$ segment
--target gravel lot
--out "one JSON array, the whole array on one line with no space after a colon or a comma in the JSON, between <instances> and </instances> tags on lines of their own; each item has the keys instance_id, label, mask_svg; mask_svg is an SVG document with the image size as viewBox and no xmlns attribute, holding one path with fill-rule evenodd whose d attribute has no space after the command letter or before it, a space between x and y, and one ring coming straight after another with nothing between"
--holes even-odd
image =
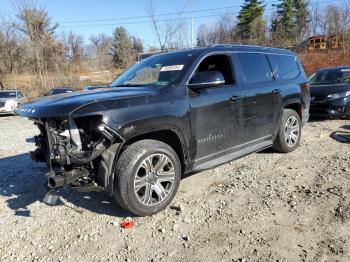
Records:
<instances>
[{"instance_id":1,"label":"gravel lot","mask_svg":"<svg viewBox=\"0 0 350 262\"><path fill-rule=\"evenodd\" d=\"M41 202L45 192L44 167L31 162L27 152L35 147L31 138L38 132L29 120L16 117L0 117L0 261L226 261L350 261L350 144L339 142L350 134L350 122L346 120L334 120L309 122L304 129L301 146L291 154L278 154L271 151L256 153L213 169L184 178L173 204L163 212L152 217L134 219L136 226L131 229L121 229L118 224L130 215L121 210L114 201L103 193L82 194L66 188L60 191L61 205L51 207Z\"/></svg>"}]
</instances>

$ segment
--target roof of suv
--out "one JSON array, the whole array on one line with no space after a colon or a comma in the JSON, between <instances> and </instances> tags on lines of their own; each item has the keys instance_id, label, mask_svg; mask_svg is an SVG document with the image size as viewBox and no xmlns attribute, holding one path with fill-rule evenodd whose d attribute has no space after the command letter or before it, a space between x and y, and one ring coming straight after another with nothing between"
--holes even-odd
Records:
<instances>
[{"instance_id":1,"label":"roof of suv","mask_svg":"<svg viewBox=\"0 0 350 262\"><path fill-rule=\"evenodd\" d=\"M20 92L20 90L15 90L11 89L13 90L9 89L10 90L6 89L4 90L0 90L0 92Z\"/></svg>"},{"instance_id":2,"label":"roof of suv","mask_svg":"<svg viewBox=\"0 0 350 262\"><path fill-rule=\"evenodd\" d=\"M173 54L176 53L193 53L200 54L208 52L221 51L243 52L257 52L270 53L286 55L296 55L295 53L287 49L276 48L266 47L247 45L239 45L221 44L217 44L219 45L214 45L209 47L203 48L186 49L186 50L168 52ZM161 55L163 54L158 54Z\"/></svg>"}]
</instances>

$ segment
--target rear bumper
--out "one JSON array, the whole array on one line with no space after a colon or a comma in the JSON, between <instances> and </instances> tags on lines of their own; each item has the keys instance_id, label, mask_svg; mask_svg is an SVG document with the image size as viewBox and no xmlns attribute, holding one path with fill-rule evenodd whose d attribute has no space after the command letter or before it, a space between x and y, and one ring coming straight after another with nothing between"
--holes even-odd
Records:
<instances>
[{"instance_id":1,"label":"rear bumper","mask_svg":"<svg viewBox=\"0 0 350 262\"><path fill-rule=\"evenodd\" d=\"M310 113L311 117L325 118L334 117L341 117L348 116L350 112L350 97L345 97L343 98L331 100L315 101L311 101L310 108Z\"/></svg>"}]
</instances>

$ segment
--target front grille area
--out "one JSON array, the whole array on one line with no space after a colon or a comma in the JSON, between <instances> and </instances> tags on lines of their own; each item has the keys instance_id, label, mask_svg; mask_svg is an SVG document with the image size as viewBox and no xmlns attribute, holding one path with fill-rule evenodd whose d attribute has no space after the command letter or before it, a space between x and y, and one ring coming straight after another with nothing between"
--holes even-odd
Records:
<instances>
[{"instance_id":1,"label":"front grille area","mask_svg":"<svg viewBox=\"0 0 350 262\"><path fill-rule=\"evenodd\" d=\"M5 106L5 102L0 102L0 107L4 107Z\"/></svg>"}]
</instances>

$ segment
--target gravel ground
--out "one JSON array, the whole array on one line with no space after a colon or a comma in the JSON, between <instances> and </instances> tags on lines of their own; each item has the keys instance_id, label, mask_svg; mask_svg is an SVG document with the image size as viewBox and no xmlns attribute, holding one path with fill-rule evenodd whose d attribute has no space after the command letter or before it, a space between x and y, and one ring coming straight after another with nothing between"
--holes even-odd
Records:
<instances>
[{"instance_id":1,"label":"gravel ground","mask_svg":"<svg viewBox=\"0 0 350 262\"><path fill-rule=\"evenodd\" d=\"M301 146L291 154L278 154L271 151L256 153L213 169L184 178L173 204L164 211L151 217L141 218L132 218L136 224L133 229L121 229L118 224L129 216L117 206L114 201L103 193L78 193L70 189L62 189L60 193L61 205L51 207L41 202L45 191L44 167L30 162L28 153L34 146L31 137L38 132L30 121L16 117L0 117L0 261L220 261L350 261L350 144L339 142L350 133L350 123L346 120L334 120L311 122L304 127Z\"/></svg>"}]
</instances>

